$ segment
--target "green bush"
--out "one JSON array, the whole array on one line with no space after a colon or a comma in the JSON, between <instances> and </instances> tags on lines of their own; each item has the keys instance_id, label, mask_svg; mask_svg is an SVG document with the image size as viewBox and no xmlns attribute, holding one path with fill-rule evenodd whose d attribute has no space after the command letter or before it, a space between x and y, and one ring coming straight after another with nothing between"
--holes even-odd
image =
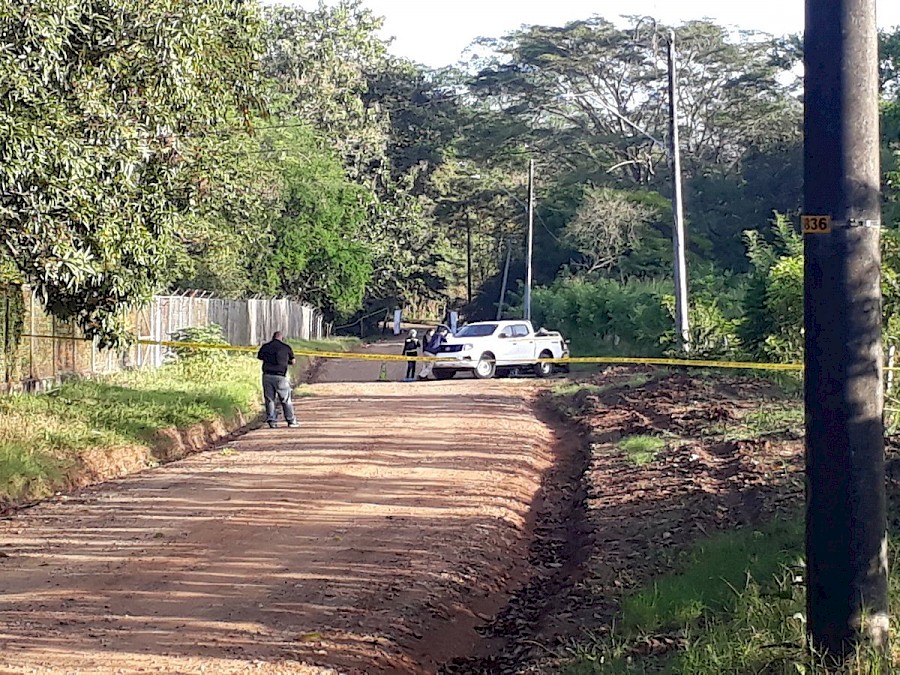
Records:
<instances>
[{"instance_id":1,"label":"green bush","mask_svg":"<svg viewBox=\"0 0 900 675\"><path fill-rule=\"evenodd\" d=\"M740 339L737 334L738 321L726 318L723 310L716 301L700 296L693 299L689 311L689 330L690 356L694 358L715 359L731 358L739 354ZM661 338L665 354L671 356L681 356L681 349L674 326L675 316L675 296L666 296L663 300L671 318L670 327Z\"/></svg>"},{"instance_id":2,"label":"green bush","mask_svg":"<svg viewBox=\"0 0 900 675\"><path fill-rule=\"evenodd\" d=\"M535 289L533 296L533 313L536 324L559 330L570 340L573 355L615 355L651 357L675 353L678 349L674 327L674 300L671 282L666 280L642 280L630 279L622 282L611 279L588 280L575 277L558 280L551 287ZM692 295L690 313L691 339L695 354L707 357L731 356L739 346L735 319L725 317L727 309L739 303L734 291L725 291L710 280L706 286L718 289L713 293L699 292Z\"/></svg>"},{"instance_id":3,"label":"green bush","mask_svg":"<svg viewBox=\"0 0 900 675\"><path fill-rule=\"evenodd\" d=\"M227 346L231 344L225 339L222 328L217 324L210 324L206 326L197 326L184 328L170 334L172 341L185 343L185 346L173 346L171 350L177 360L199 362L218 362L228 358L229 350L219 349L207 349L190 346L192 344L203 344Z\"/></svg>"},{"instance_id":4,"label":"green bush","mask_svg":"<svg viewBox=\"0 0 900 675\"><path fill-rule=\"evenodd\" d=\"M548 288L537 288L533 294L533 314L536 324L561 331L570 341L574 355L607 355L624 354L640 356L652 356L661 353L660 338L668 327L670 318L661 300L667 289L659 282L630 280L625 282L603 279L589 281L576 277L558 280Z\"/></svg>"},{"instance_id":5,"label":"green bush","mask_svg":"<svg viewBox=\"0 0 900 675\"><path fill-rule=\"evenodd\" d=\"M738 332L745 348L752 357L783 362L802 360L803 338L803 272L802 239L786 216L777 213L771 225L773 239L770 243L757 231L745 231L745 240L752 269L743 303L744 317Z\"/></svg>"}]
</instances>

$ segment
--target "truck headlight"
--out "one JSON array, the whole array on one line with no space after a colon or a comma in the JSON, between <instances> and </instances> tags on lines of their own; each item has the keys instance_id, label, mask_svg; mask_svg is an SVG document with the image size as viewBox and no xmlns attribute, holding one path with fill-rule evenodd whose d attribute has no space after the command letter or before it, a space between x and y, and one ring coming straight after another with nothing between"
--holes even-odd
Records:
<instances>
[{"instance_id":1,"label":"truck headlight","mask_svg":"<svg viewBox=\"0 0 900 675\"><path fill-rule=\"evenodd\" d=\"M473 349L474 345L470 343L469 343L462 345L462 351L469 351Z\"/></svg>"}]
</instances>

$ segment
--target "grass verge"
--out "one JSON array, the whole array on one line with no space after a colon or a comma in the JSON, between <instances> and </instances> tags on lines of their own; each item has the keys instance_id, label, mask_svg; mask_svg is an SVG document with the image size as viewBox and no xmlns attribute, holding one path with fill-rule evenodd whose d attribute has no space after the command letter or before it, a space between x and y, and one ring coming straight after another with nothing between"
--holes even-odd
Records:
<instances>
[{"instance_id":1,"label":"grass verge","mask_svg":"<svg viewBox=\"0 0 900 675\"><path fill-rule=\"evenodd\" d=\"M800 673L803 662L803 620L804 606L802 586L795 583L804 538L802 515L774 523L758 529L744 529L718 535L696 544L680 560L674 573L658 578L654 583L626 597L622 607L622 618L612 634L580 648L564 671L570 675L626 673L662 673L671 674Z\"/></svg>"},{"instance_id":2,"label":"grass verge","mask_svg":"<svg viewBox=\"0 0 900 675\"><path fill-rule=\"evenodd\" d=\"M130 448L143 453L149 463L155 434L163 429L184 429L198 423L219 420L231 421L239 414L249 414L259 405L259 367L256 360L248 356L234 356L215 362L180 362L155 370L120 373L101 380L72 380L51 393L42 395L18 395L0 398L0 502L14 503L38 499L67 488L70 480L78 471L86 452L99 451L109 452Z\"/></svg>"},{"instance_id":3,"label":"grass verge","mask_svg":"<svg viewBox=\"0 0 900 675\"><path fill-rule=\"evenodd\" d=\"M90 453L96 465L98 452L109 457L120 451L132 455L132 464L147 465L154 462L153 451L158 432L165 429L183 430L197 424L221 420L230 425L241 415L255 414L260 405L259 362L251 355L230 355L215 353L166 365L158 370L137 370L115 374L100 380L72 380L51 393L40 395L17 395L0 398L0 505L22 503L45 497L69 488L85 470L85 459ZM322 351L348 351L357 341L343 340L294 341L295 348Z\"/></svg>"},{"instance_id":4,"label":"grass verge","mask_svg":"<svg viewBox=\"0 0 900 675\"><path fill-rule=\"evenodd\" d=\"M348 352L361 343L360 338L350 337L339 337L330 339L314 340L305 340L295 339L287 340L295 351L313 351L336 352Z\"/></svg>"}]
</instances>

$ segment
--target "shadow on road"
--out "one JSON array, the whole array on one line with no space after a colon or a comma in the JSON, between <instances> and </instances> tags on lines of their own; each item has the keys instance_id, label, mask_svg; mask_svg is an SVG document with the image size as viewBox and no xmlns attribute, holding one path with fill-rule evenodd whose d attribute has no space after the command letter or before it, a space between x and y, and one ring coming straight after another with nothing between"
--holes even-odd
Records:
<instances>
[{"instance_id":1,"label":"shadow on road","mask_svg":"<svg viewBox=\"0 0 900 675\"><path fill-rule=\"evenodd\" d=\"M327 385L318 396L296 402L302 429L259 429L215 451L29 510L0 523L0 661L2 669L34 668L41 672L105 672L143 668L183 672L243 672L260 666L263 672L313 672L302 663L353 671L429 672L442 662L470 653L480 641L475 629L503 605L506 590L526 578L527 524L532 503L551 460L552 433L532 415L521 386L459 383L426 385L412 393L406 385Z\"/></svg>"}]
</instances>

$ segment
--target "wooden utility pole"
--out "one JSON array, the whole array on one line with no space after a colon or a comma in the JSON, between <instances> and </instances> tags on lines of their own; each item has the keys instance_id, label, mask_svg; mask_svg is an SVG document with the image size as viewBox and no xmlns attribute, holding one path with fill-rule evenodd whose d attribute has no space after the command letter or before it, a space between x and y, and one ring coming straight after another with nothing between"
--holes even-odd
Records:
<instances>
[{"instance_id":1,"label":"wooden utility pole","mask_svg":"<svg viewBox=\"0 0 900 675\"><path fill-rule=\"evenodd\" d=\"M673 256L674 270L676 335L683 351L687 353L690 349L688 286L686 263L686 243L683 213L683 201L678 116L677 81L677 66L674 31L670 31L668 43L669 132L669 141L668 156L673 185L672 204L674 221L673 226Z\"/></svg>"},{"instance_id":2,"label":"wooden utility pole","mask_svg":"<svg viewBox=\"0 0 900 675\"><path fill-rule=\"evenodd\" d=\"M524 298L524 320L531 320L531 292L533 277L533 265L532 261L533 251L533 237L534 201L534 161L532 158L529 162L528 187L527 218L526 251L526 263Z\"/></svg>"},{"instance_id":3,"label":"wooden utility pole","mask_svg":"<svg viewBox=\"0 0 900 675\"><path fill-rule=\"evenodd\" d=\"M886 649L888 630L886 517L885 512L880 265L880 193L877 46L874 0L806 0L805 79L804 246L805 378L807 508L806 531L808 628L813 649L840 664L861 643Z\"/></svg>"}]
</instances>

